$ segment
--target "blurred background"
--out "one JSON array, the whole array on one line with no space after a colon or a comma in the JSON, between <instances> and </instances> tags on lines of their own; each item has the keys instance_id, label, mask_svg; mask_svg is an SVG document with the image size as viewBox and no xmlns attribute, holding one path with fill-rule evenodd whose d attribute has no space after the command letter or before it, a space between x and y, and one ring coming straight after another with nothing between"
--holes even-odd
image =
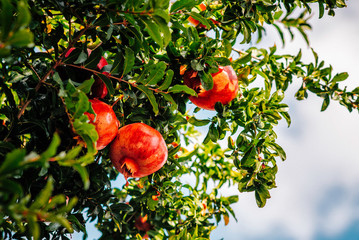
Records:
<instances>
[{"instance_id":1,"label":"blurred background","mask_svg":"<svg viewBox=\"0 0 359 240\"><path fill-rule=\"evenodd\" d=\"M264 208L260 209L256 205L254 194L248 193L239 194L239 202L234 207L238 222L232 218L226 227L222 221L211 236L211 240L223 239L228 240L272 240L325 240L353 240L359 239L359 116L357 111L350 112L344 107L332 101L326 111L320 112L322 99L310 94L307 100L297 101L294 97L295 92L299 89L300 79L287 90L285 101L289 106L292 124L288 129L284 120L277 128L278 142L287 153L287 161L278 163L279 169L277 176L277 188L271 191L271 197ZM333 65L333 74L341 72L349 72L349 78L341 83L341 87L347 86L350 91L359 85L359 1L349 0L346 8L336 10L336 17L325 16L318 20L318 6L313 3L313 15L310 21L313 29L308 34L311 47L317 52L319 59L325 61L326 66ZM276 44L279 53L289 53L295 55L302 49L304 62L314 61L311 50L298 32L294 41L288 40L283 48L277 31L267 31L267 35L258 47L268 48ZM222 191L224 195L238 194L236 187ZM240 44L237 49L246 50Z\"/></svg>"}]
</instances>

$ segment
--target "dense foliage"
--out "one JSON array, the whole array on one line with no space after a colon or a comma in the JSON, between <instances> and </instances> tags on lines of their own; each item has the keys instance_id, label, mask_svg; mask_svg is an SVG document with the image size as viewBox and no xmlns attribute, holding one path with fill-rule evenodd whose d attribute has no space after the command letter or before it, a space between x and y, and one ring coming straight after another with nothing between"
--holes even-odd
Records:
<instances>
[{"instance_id":1,"label":"dense foliage","mask_svg":"<svg viewBox=\"0 0 359 240\"><path fill-rule=\"evenodd\" d=\"M238 196L223 196L220 192L221 187L232 185L238 186L239 192L254 192L258 206L263 207L270 196L270 190L276 186L277 161L286 159L285 151L276 142L277 136L274 127L282 120L291 123L287 105L283 101L285 91L294 80L303 82L295 95L298 100L305 99L310 91L323 99L322 112L327 108L331 100L338 101L350 111L358 108L359 87L351 91L339 88L339 83L348 77L347 73L332 74L332 66L326 67L313 50L315 61L311 63L302 62L300 49L297 55L277 55L275 46L266 50L253 47L246 49L234 49L234 44L257 43L264 39L266 31L277 31L284 44L286 31L293 37L298 33L310 44L305 31L311 28L307 21L313 7L319 6L319 18L325 14L334 15L334 9L347 6L344 0L239 0L202 1L207 8L203 11L198 6L201 0L67 0L0 0L0 238L11 239L31 238L38 239L68 239L73 231L80 231L87 235L85 223L93 221L102 233L102 239L141 239L145 236L154 239L208 239L217 222L224 221L227 225L230 215L236 217L230 205L238 201ZM84 112L93 112L88 100L94 78L101 78L109 91L103 101L112 106L121 126L137 122L142 122L158 130L166 141L168 152L168 162L158 171L147 177L131 179L120 187L113 182L119 175L109 160L109 146L97 152L94 144L98 138L97 132ZM218 72L218 66L232 65L239 79L239 94L228 106L217 103L213 112L197 108L187 100L197 92L183 84L183 70L197 71L204 89L211 89L213 85L212 73ZM109 64L100 71L96 66L103 55ZM189 16L201 23L195 26L188 21ZM263 88L250 86L254 82L263 82ZM200 131L205 131L204 141L198 142ZM73 47L77 48L66 58L66 53Z\"/></svg>"}]
</instances>

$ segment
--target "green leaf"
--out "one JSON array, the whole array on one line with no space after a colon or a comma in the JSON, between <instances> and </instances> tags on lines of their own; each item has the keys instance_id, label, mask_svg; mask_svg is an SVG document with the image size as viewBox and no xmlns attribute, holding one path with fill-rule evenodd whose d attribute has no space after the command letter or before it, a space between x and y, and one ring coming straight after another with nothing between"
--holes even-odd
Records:
<instances>
[{"instance_id":1,"label":"green leaf","mask_svg":"<svg viewBox=\"0 0 359 240\"><path fill-rule=\"evenodd\" d=\"M87 94L91 91L91 88L95 80L93 78L89 78L91 79L86 80L77 87L78 90L82 91Z\"/></svg>"},{"instance_id":2,"label":"green leaf","mask_svg":"<svg viewBox=\"0 0 359 240\"><path fill-rule=\"evenodd\" d=\"M330 103L330 97L327 93L324 98L323 103L321 109L321 111L325 111L328 107Z\"/></svg>"},{"instance_id":3,"label":"green leaf","mask_svg":"<svg viewBox=\"0 0 359 240\"><path fill-rule=\"evenodd\" d=\"M201 2L197 0L177 0L179 1L175 1L171 6L170 13L176 12L182 9L190 9L194 7L195 6Z\"/></svg>"},{"instance_id":4,"label":"green leaf","mask_svg":"<svg viewBox=\"0 0 359 240\"><path fill-rule=\"evenodd\" d=\"M282 16L283 12L282 10L277 10L279 11L276 11L273 17L275 17L273 18L277 20Z\"/></svg>"},{"instance_id":5,"label":"green leaf","mask_svg":"<svg viewBox=\"0 0 359 240\"><path fill-rule=\"evenodd\" d=\"M67 219L69 221L76 226L83 232L84 232L85 235L87 235L87 233L86 229L85 224L80 222L78 218L76 217L77 216L72 214L68 216Z\"/></svg>"},{"instance_id":6,"label":"green leaf","mask_svg":"<svg viewBox=\"0 0 359 240\"><path fill-rule=\"evenodd\" d=\"M198 74L200 78L202 87L207 91L212 89L213 87L213 80L212 75L203 71L199 72L198 73Z\"/></svg>"},{"instance_id":7,"label":"green leaf","mask_svg":"<svg viewBox=\"0 0 359 240\"><path fill-rule=\"evenodd\" d=\"M88 56L87 52L86 52L82 50L78 56L75 62L73 63L76 64L81 64L85 62L86 62L87 58L88 60ZM70 56L72 53L71 51L71 53Z\"/></svg>"},{"instance_id":8,"label":"green leaf","mask_svg":"<svg viewBox=\"0 0 359 240\"><path fill-rule=\"evenodd\" d=\"M74 123L73 121L73 126L76 133L85 141L87 148L89 152L96 152L95 147L95 143L98 139L98 134L94 125L89 123L83 122L79 119L75 119Z\"/></svg>"},{"instance_id":9,"label":"green leaf","mask_svg":"<svg viewBox=\"0 0 359 240\"><path fill-rule=\"evenodd\" d=\"M231 65L231 61L226 57L216 57L214 58L217 63L222 66L226 66Z\"/></svg>"},{"instance_id":10,"label":"green leaf","mask_svg":"<svg viewBox=\"0 0 359 240\"><path fill-rule=\"evenodd\" d=\"M152 197L148 197L147 200L147 206L149 210L154 211L156 210L156 206L158 205L159 201L153 200Z\"/></svg>"},{"instance_id":11,"label":"green leaf","mask_svg":"<svg viewBox=\"0 0 359 240\"><path fill-rule=\"evenodd\" d=\"M236 63L242 64L246 64L248 62L252 59L252 52L248 52L248 53L241 55L237 60L236 58Z\"/></svg>"},{"instance_id":12,"label":"green leaf","mask_svg":"<svg viewBox=\"0 0 359 240\"><path fill-rule=\"evenodd\" d=\"M69 233L73 233L73 229L71 225L68 221L67 219L60 215L53 215L55 216L50 216L49 219L50 220L53 222L57 222L67 229L67 230Z\"/></svg>"},{"instance_id":13,"label":"green leaf","mask_svg":"<svg viewBox=\"0 0 359 240\"><path fill-rule=\"evenodd\" d=\"M291 125L291 118L288 112L279 112L284 118L286 120L288 127Z\"/></svg>"},{"instance_id":14,"label":"green leaf","mask_svg":"<svg viewBox=\"0 0 359 240\"><path fill-rule=\"evenodd\" d=\"M88 98L84 92L80 91L78 93L78 100L75 106L75 110L73 114L74 116L74 118L78 118L84 114L89 109L90 103L88 99Z\"/></svg>"},{"instance_id":15,"label":"green leaf","mask_svg":"<svg viewBox=\"0 0 359 240\"><path fill-rule=\"evenodd\" d=\"M114 212L122 211L129 212L133 211L134 210L132 206L128 204L121 202L117 203L116 203L110 206L111 210Z\"/></svg>"},{"instance_id":16,"label":"green leaf","mask_svg":"<svg viewBox=\"0 0 359 240\"><path fill-rule=\"evenodd\" d=\"M273 24L273 25L277 30L279 34L282 41L283 46L285 46L285 37L283 31L281 29L277 24Z\"/></svg>"},{"instance_id":17,"label":"green leaf","mask_svg":"<svg viewBox=\"0 0 359 240\"><path fill-rule=\"evenodd\" d=\"M14 181L6 179L1 179L1 176L0 179L0 190L6 190L4 191L0 191L1 192L12 193L21 196L23 195L23 190L21 185Z\"/></svg>"},{"instance_id":18,"label":"green leaf","mask_svg":"<svg viewBox=\"0 0 359 240\"><path fill-rule=\"evenodd\" d=\"M161 61L155 65L154 64L154 68L152 68L149 74L149 75L145 81L145 85L155 85L162 79L165 74L165 69L167 68L167 64L166 63Z\"/></svg>"},{"instance_id":19,"label":"green leaf","mask_svg":"<svg viewBox=\"0 0 359 240\"><path fill-rule=\"evenodd\" d=\"M65 156L64 156L61 154L58 155L60 156L57 156L58 162L60 165L67 166L71 166L73 161L80 153L82 149L82 146L80 145L78 145L76 146L67 152Z\"/></svg>"},{"instance_id":20,"label":"green leaf","mask_svg":"<svg viewBox=\"0 0 359 240\"><path fill-rule=\"evenodd\" d=\"M13 20L13 8L10 0L1 0L0 22L1 30L2 31L0 31L2 39L0 39L1 40L5 40L7 37L9 33L12 26Z\"/></svg>"},{"instance_id":21,"label":"green leaf","mask_svg":"<svg viewBox=\"0 0 359 240\"><path fill-rule=\"evenodd\" d=\"M211 121L207 119L203 119L203 120L195 118L196 117L190 117L188 120L189 123L195 126L204 126L210 123Z\"/></svg>"},{"instance_id":22,"label":"green leaf","mask_svg":"<svg viewBox=\"0 0 359 240\"><path fill-rule=\"evenodd\" d=\"M227 140L228 140L228 148L234 150L235 149L235 145L234 141L230 135Z\"/></svg>"},{"instance_id":23,"label":"green leaf","mask_svg":"<svg viewBox=\"0 0 359 240\"><path fill-rule=\"evenodd\" d=\"M19 169L21 169L21 165L20 163L25 160L24 159L26 154L26 150L24 149L16 149L6 155L5 160L0 167L0 178L5 177L5 175L9 174Z\"/></svg>"},{"instance_id":24,"label":"green leaf","mask_svg":"<svg viewBox=\"0 0 359 240\"><path fill-rule=\"evenodd\" d=\"M98 76L105 84L107 88L108 92L111 96L114 95L115 91L114 87L113 86L112 82L108 76L104 74L96 74L96 76Z\"/></svg>"},{"instance_id":25,"label":"green leaf","mask_svg":"<svg viewBox=\"0 0 359 240\"><path fill-rule=\"evenodd\" d=\"M157 115L159 112L158 103L157 105L156 99L152 91L153 90L148 89L146 86L142 85L137 85L136 87L140 90L146 95L150 102L153 108L153 112Z\"/></svg>"},{"instance_id":26,"label":"green leaf","mask_svg":"<svg viewBox=\"0 0 359 240\"><path fill-rule=\"evenodd\" d=\"M202 23L202 24L206 26L207 29L210 29L211 27L209 23L206 18L203 17L203 16L196 12L190 12L189 15L193 18L197 20Z\"/></svg>"},{"instance_id":27,"label":"green leaf","mask_svg":"<svg viewBox=\"0 0 359 240\"><path fill-rule=\"evenodd\" d=\"M170 69L166 72L166 76L164 81L158 89L161 90L165 90L171 85L174 73L174 71Z\"/></svg>"},{"instance_id":28,"label":"green leaf","mask_svg":"<svg viewBox=\"0 0 359 240\"><path fill-rule=\"evenodd\" d=\"M42 162L49 161L50 158L54 156L57 152L57 148L59 147L61 139L57 133L54 133L53 138L49 146L46 151L42 153L40 158L39 161Z\"/></svg>"},{"instance_id":29,"label":"green leaf","mask_svg":"<svg viewBox=\"0 0 359 240\"><path fill-rule=\"evenodd\" d=\"M171 36L172 36L169 28L167 22L169 21L165 21L163 15L165 14L161 14L161 17L155 16L153 18L159 28L160 29L163 42L163 47L166 47L171 40ZM154 13L158 15L160 13L157 11ZM168 14L164 15L169 18L169 16Z\"/></svg>"},{"instance_id":30,"label":"green leaf","mask_svg":"<svg viewBox=\"0 0 359 240\"><path fill-rule=\"evenodd\" d=\"M148 33L153 39L160 47L162 49L164 45L163 44L163 40L161 34L160 29L157 24L155 24L152 20L145 18L139 18L142 20L146 27L145 29Z\"/></svg>"},{"instance_id":31,"label":"green leaf","mask_svg":"<svg viewBox=\"0 0 359 240\"><path fill-rule=\"evenodd\" d=\"M214 124L211 124L209 128L209 133L208 131L209 138L210 138L212 142L217 142L218 138L219 138L219 134L218 130Z\"/></svg>"},{"instance_id":32,"label":"green leaf","mask_svg":"<svg viewBox=\"0 0 359 240\"><path fill-rule=\"evenodd\" d=\"M98 64L100 61L103 55L103 51L101 47L97 47L94 51L93 50L86 60L84 64L85 67L88 68L92 69L96 69Z\"/></svg>"},{"instance_id":33,"label":"green leaf","mask_svg":"<svg viewBox=\"0 0 359 240\"><path fill-rule=\"evenodd\" d=\"M226 57L228 58L232 52L232 45L228 39L223 39L223 43L222 43L224 48L225 54Z\"/></svg>"},{"instance_id":34,"label":"green leaf","mask_svg":"<svg viewBox=\"0 0 359 240\"><path fill-rule=\"evenodd\" d=\"M319 9L319 18L322 18L324 14L324 3L322 1L318 1Z\"/></svg>"},{"instance_id":35,"label":"green leaf","mask_svg":"<svg viewBox=\"0 0 359 240\"><path fill-rule=\"evenodd\" d=\"M177 104L170 94L168 94L160 92L160 93L166 100L166 101L170 102L171 106L171 111L172 111L176 110L178 106Z\"/></svg>"},{"instance_id":36,"label":"green leaf","mask_svg":"<svg viewBox=\"0 0 359 240\"><path fill-rule=\"evenodd\" d=\"M263 207L265 206L267 199L271 198L270 194L267 188L263 185L259 185L258 187L257 185L255 192L255 196L258 207L262 208Z\"/></svg>"},{"instance_id":37,"label":"green leaf","mask_svg":"<svg viewBox=\"0 0 359 240\"><path fill-rule=\"evenodd\" d=\"M241 165L246 167L250 167L254 164L256 152L255 148L253 146L249 148L245 153L241 160Z\"/></svg>"},{"instance_id":38,"label":"green leaf","mask_svg":"<svg viewBox=\"0 0 359 240\"><path fill-rule=\"evenodd\" d=\"M79 164L74 164L72 167L79 173L83 182L84 186L84 190L88 190L90 185L89 175L88 172L85 167L84 167Z\"/></svg>"},{"instance_id":39,"label":"green leaf","mask_svg":"<svg viewBox=\"0 0 359 240\"><path fill-rule=\"evenodd\" d=\"M33 239L36 240L40 239L40 228L38 223L37 222L37 216L34 214L29 214L26 216L28 224L28 228Z\"/></svg>"},{"instance_id":40,"label":"green leaf","mask_svg":"<svg viewBox=\"0 0 359 240\"><path fill-rule=\"evenodd\" d=\"M269 142L268 144L270 145L271 149L273 149L283 161L286 160L286 154L282 147L276 143L274 142Z\"/></svg>"},{"instance_id":41,"label":"green leaf","mask_svg":"<svg viewBox=\"0 0 359 240\"><path fill-rule=\"evenodd\" d=\"M192 89L185 85L181 85L177 84L173 86L168 89L169 92L176 93L186 93L192 96L197 96L196 92Z\"/></svg>"},{"instance_id":42,"label":"green leaf","mask_svg":"<svg viewBox=\"0 0 359 240\"><path fill-rule=\"evenodd\" d=\"M34 202L30 205L30 209L32 210L36 210L41 208L47 204L48 203L51 196L53 190L53 186L54 180L52 176L49 176L46 184L45 188L41 190L39 194L37 196Z\"/></svg>"},{"instance_id":43,"label":"green leaf","mask_svg":"<svg viewBox=\"0 0 359 240\"><path fill-rule=\"evenodd\" d=\"M121 78L125 75L131 71L135 63L135 56L133 50L130 48L126 48L125 51L125 53L123 65L123 71L121 77Z\"/></svg>"},{"instance_id":44,"label":"green leaf","mask_svg":"<svg viewBox=\"0 0 359 240\"><path fill-rule=\"evenodd\" d=\"M121 71L124 72L122 71L124 63L124 58L122 52L117 52L115 55L113 65L112 63L112 67L110 73L111 74L117 74Z\"/></svg>"},{"instance_id":45,"label":"green leaf","mask_svg":"<svg viewBox=\"0 0 359 240\"><path fill-rule=\"evenodd\" d=\"M31 22L31 15L29 9L29 7L25 1L18 1L17 10L17 15L16 24L21 27L26 26Z\"/></svg>"},{"instance_id":46,"label":"green leaf","mask_svg":"<svg viewBox=\"0 0 359 240\"><path fill-rule=\"evenodd\" d=\"M357 94L359 94L359 87L356 87L353 91L352 89L352 93Z\"/></svg>"},{"instance_id":47,"label":"green leaf","mask_svg":"<svg viewBox=\"0 0 359 240\"><path fill-rule=\"evenodd\" d=\"M6 43L15 47L25 47L32 43L33 41L33 36L32 32L29 31L29 29L21 29L17 31L8 39L8 42Z\"/></svg>"},{"instance_id":48,"label":"green leaf","mask_svg":"<svg viewBox=\"0 0 359 240\"><path fill-rule=\"evenodd\" d=\"M349 76L350 75L346 72L344 72L342 73L336 74L331 81L333 85L334 84L338 82L346 80Z\"/></svg>"}]
</instances>

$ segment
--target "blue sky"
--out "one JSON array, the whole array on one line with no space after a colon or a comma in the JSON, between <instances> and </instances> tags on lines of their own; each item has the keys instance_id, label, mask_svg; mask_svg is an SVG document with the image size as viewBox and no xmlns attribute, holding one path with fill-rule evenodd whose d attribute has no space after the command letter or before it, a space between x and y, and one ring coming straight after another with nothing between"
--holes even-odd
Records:
<instances>
[{"instance_id":1,"label":"blue sky","mask_svg":"<svg viewBox=\"0 0 359 240\"><path fill-rule=\"evenodd\" d=\"M222 221L211 236L211 240L218 240L222 238L229 240L348 240L359 239L359 158L358 154L359 116L357 112L350 113L343 107L333 101L325 112L320 112L322 100L311 94L307 100L300 101L294 100L294 94L298 87L299 82L292 85L286 95L285 101L290 107L290 114L292 118L292 125L288 129L285 122L281 123L277 128L278 142L285 150L287 154L287 160L279 163L279 171L277 177L277 188L271 191L271 197L263 209L259 209L256 205L254 195L250 193L239 194L239 201L234 207L237 217L238 223L232 217L228 226L224 226ZM337 9L335 18L326 16L319 20L315 12L310 22L313 28L309 35L311 46L318 54L320 59L333 66L335 72L348 72L350 77L342 86L347 85L349 90L359 86L359 1L352 0L347 3L349 8ZM308 62L313 61L311 52L299 34L293 42L287 42L286 48L280 48L281 44L276 32L267 32L267 37L261 47L269 47L276 43L281 53L295 54L302 48L304 60ZM238 194L237 188L222 190L223 195ZM96 231L90 230L88 239L96 239L100 236ZM245 47L237 46L243 51ZM74 240L79 235L74 234Z\"/></svg>"}]
</instances>

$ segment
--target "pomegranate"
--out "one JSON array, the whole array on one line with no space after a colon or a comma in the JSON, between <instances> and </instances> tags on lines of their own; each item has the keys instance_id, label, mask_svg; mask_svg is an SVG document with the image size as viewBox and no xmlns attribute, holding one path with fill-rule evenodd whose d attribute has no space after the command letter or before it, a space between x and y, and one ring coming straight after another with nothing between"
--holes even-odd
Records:
<instances>
[{"instance_id":1,"label":"pomegranate","mask_svg":"<svg viewBox=\"0 0 359 240\"><path fill-rule=\"evenodd\" d=\"M110 149L110 158L115 168L124 175L126 179L129 177L142 177L147 176L159 170L166 162L168 154L167 146L161 134L153 128L143 123L134 123L125 126L119 129L116 137L111 144Z\"/></svg>"},{"instance_id":2,"label":"pomegranate","mask_svg":"<svg viewBox=\"0 0 359 240\"><path fill-rule=\"evenodd\" d=\"M96 150L100 150L104 148L116 137L117 131L119 127L119 123L117 118L112 108L107 104L99 100L95 99L89 100L96 115L86 112L85 114L89 117L90 123L94 125L99 136L99 137L96 143Z\"/></svg>"},{"instance_id":3,"label":"pomegranate","mask_svg":"<svg viewBox=\"0 0 359 240\"><path fill-rule=\"evenodd\" d=\"M238 92L238 80L237 76L235 72L231 66L226 66L224 67L220 66L218 73L211 74L213 79L213 88L207 91L203 87L201 83L200 79L195 71L191 70L187 71L184 75L184 84L196 91L198 96L190 96L189 99L192 103L201 108L209 110L214 110L215 102L220 102L225 105L232 101L236 96Z\"/></svg>"}]
</instances>

